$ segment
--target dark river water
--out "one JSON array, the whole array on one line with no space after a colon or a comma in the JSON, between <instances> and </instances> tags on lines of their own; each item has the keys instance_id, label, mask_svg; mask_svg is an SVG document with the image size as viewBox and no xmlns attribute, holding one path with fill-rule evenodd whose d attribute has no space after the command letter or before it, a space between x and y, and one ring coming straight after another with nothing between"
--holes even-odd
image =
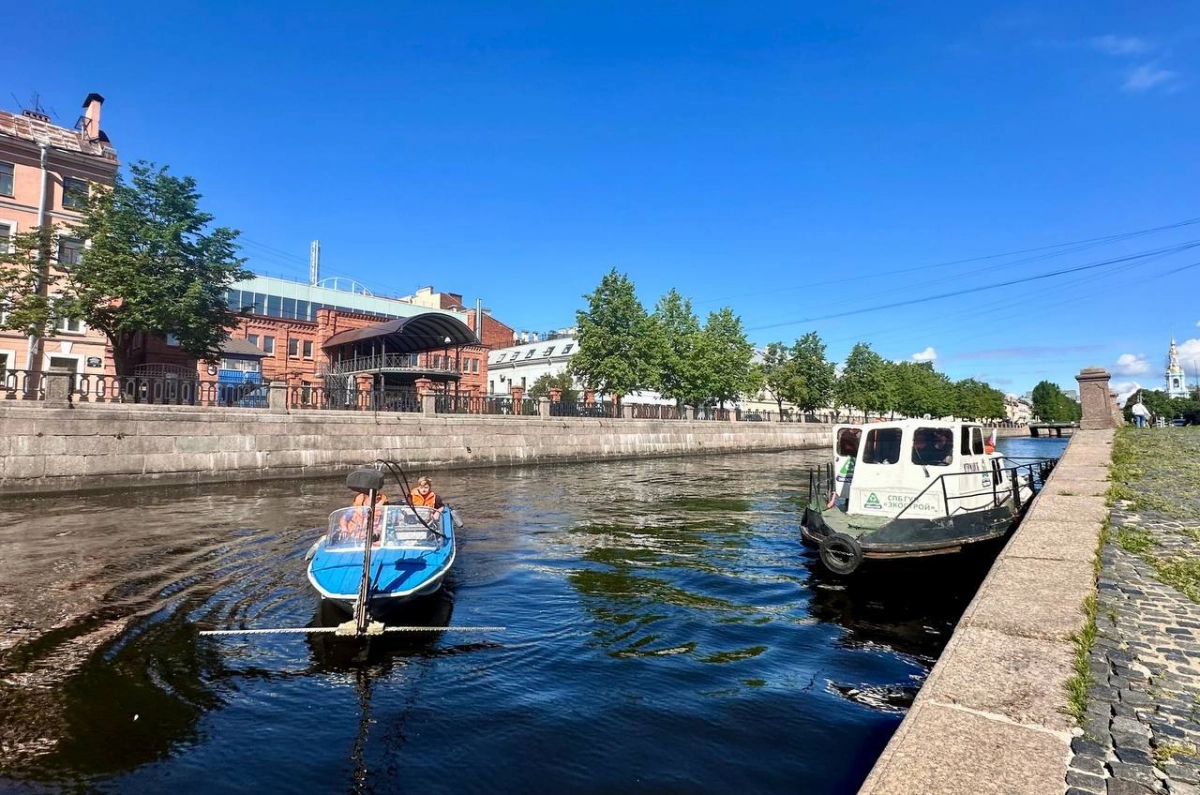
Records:
<instances>
[{"instance_id":1,"label":"dark river water","mask_svg":"<svg viewBox=\"0 0 1200 795\"><path fill-rule=\"evenodd\" d=\"M897 725L986 571L986 562L885 576L850 588L824 575L796 531L809 467L828 458L816 451L439 473L434 486L465 517L455 566L443 592L395 618L410 625L503 626L505 630L391 636L365 644L293 635L228 638L198 637L199 629L328 625L344 618L323 610L305 575L304 554L331 510L347 502L341 480L134 490L0 501L0 791L40 792L591 793L849 793L858 787ZM1058 455L1064 441L1015 439L1001 441L1011 455Z\"/></svg>"}]
</instances>

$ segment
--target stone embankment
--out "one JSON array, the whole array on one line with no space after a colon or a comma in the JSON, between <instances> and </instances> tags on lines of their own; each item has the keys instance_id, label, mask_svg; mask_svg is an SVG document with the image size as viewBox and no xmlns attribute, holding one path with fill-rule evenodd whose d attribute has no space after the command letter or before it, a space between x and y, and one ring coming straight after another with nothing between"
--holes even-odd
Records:
<instances>
[{"instance_id":1,"label":"stone embankment","mask_svg":"<svg viewBox=\"0 0 1200 795\"><path fill-rule=\"evenodd\" d=\"M1078 375L1084 417L1051 477L993 566L903 721L860 790L861 795L993 793L997 795L1044 795L1064 792L1072 742L1081 731L1073 716L1067 687L1073 682L1078 639L1087 635L1089 610L1096 596L1097 547L1108 516L1107 500L1114 429L1122 423L1105 370L1089 367ZM1109 787L1108 795L1125 792Z\"/></svg>"},{"instance_id":2,"label":"stone embankment","mask_svg":"<svg viewBox=\"0 0 1200 795\"><path fill-rule=\"evenodd\" d=\"M182 407L80 405L75 408L12 405L0 407L0 493L23 493L135 485L332 476L377 458L393 459L413 468L480 467L662 456L824 448L830 444L830 425L799 423L436 415L324 411L272 413L265 410Z\"/></svg>"},{"instance_id":3,"label":"stone embankment","mask_svg":"<svg viewBox=\"0 0 1200 795\"><path fill-rule=\"evenodd\" d=\"M1002 795L1061 793L1075 724L1068 711L1067 689L1075 648L1071 638L1084 625L1083 603L1095 590L1094 559L1104 517L1112 431L1082 430L1075 434L1048 482L980 588L904 720L860 791L866 795L990 793Z\"/></svg>"}]
</instances>

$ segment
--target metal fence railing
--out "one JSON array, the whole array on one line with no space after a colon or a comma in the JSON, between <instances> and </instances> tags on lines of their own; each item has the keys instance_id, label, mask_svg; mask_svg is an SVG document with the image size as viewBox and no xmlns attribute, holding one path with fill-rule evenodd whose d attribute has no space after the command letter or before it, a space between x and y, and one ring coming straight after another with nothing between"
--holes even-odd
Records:
<instances>
[{"instance_id":1,"label":"metal fence railing","mask_svg":"<svg viewBox=\"0 0 1200 795\"><path fill-rule=\"evenodd\" d=\"M325 410L420 413L429 409L440 415L518 416L536 417L545 412L552 417L656 420L671 421L691 418L703 421L779 422L819 422L817 417L765 411L619 402L603 400L547 401L535 397L485 396L441 392L421 396L414 387L365 387L352 376L328 373L323 383L276 386L248 379L242 382L205 381L185 373L157 372L127 376L50 371L46 372L0 368L0 401L46 401L48 384L57 378L68 378L68 400L81 404L136 404L267 409L272 403L272 396L288 410Z\"/></svg>"}]
</instances>

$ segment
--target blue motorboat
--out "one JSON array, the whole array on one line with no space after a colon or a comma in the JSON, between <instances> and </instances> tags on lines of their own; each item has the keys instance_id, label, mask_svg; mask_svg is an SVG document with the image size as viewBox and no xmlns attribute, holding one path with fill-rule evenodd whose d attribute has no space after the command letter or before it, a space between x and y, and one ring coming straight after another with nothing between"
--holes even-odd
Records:
<instances>
[{"instance_id":1,"label":"blue motorboat","mask_svg":"<svg viewBox=\"0 0 1200 795\"><path fill-rule=\"evenodd\" d=\"M359 605L366 605L361 617L383 615L389 607L439 591L455 559L455 518L449 506L437 510L403 504L376 504L376 495L382 485L382 474L374 470L358 470L347 482L351 488L367 497L367 505L342 508L331 512L327 533L312 546L309 554L308 579L321 596L359 618Z\"/></svg>"}]
</instances>

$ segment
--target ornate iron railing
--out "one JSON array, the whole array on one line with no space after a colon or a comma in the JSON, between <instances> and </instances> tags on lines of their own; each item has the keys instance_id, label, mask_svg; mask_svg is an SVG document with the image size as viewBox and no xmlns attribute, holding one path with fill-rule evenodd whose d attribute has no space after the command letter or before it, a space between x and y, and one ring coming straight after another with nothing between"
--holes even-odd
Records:
<instances>
[{"instance_id":1,"label":"ornate iron railing","mask_svg":"<svg viewBox=\"0 0 1200 795\"><path fill-rule=\"evenodd\" d=\"M426 363L422 364L418 354L387 353L353 358L329 364L327 372L331 374L348 374L362 372L392 371L397 372L458 372L458 359L451 357L441 357L436 366L429 355L426 355Z\"/></svg>"},{"instance_id":2,"label":"ornate iron railing","mask_svg":"<svg viewBox=\"0 0 1200 795\"><path fill-rule=\"evenodd\" d=\"M594 402L575 402L559 401L550 403L550 415L554 417L581 417L612 418L619 417L621 413L619 404L614 405L611 401Z\"/></svg>"},{"instance_id":3,"label":"ornate iron railing","mask_svg":"<svg viewBox=\"0 0 1200 795\"><path fill-rule=\"evenodd\" d=\"M631 417L637 419L651 419L672 420L684 418L684 412L679 407L671 405L649 404L627 404Z\"/></svg>"}]
</instances>

